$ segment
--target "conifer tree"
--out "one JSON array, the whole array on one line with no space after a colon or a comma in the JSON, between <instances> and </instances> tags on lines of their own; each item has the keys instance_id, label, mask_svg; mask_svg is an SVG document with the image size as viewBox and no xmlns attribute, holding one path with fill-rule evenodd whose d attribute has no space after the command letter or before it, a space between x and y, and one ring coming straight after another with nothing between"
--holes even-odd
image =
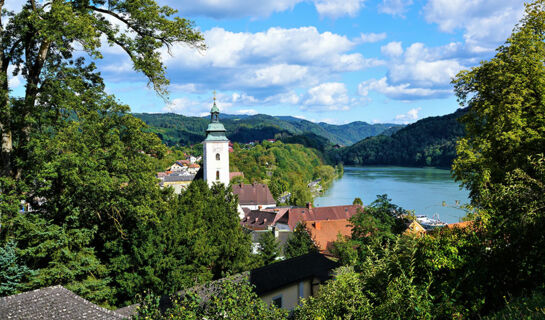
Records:
<instances>
[{"instance_id":1,"label":"conifer tree","mask_svg":"<svg viewBox=\"0 0 545 320\"><path fill-rule=\"evenodd\" d=\"M279 245L274 235L274 231L267 231L260 236L259 241L259 247L258 254L260 258L262 265L267 265L274 262L280 254L280 250Z\"/></svg>"},{"instance_id":2,"label":"conifer tree","mask_svg":"<svg viewBox=\"0 0 545 320\"><path fill-rule=\"evenodd\" d=\"M318 249L308 230L304 224L298 223L294 230L293 234L289 238L286 243L284 249L284 254L287 259L292 258L306 254L314 252L318 252Z\"/></svg>"}]
</instances>

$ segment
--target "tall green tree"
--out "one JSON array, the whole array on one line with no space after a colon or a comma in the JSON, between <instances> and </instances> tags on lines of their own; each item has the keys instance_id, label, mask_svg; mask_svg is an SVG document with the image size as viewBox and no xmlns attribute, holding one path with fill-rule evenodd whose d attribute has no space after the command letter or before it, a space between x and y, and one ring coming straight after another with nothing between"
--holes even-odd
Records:
<instances>
[{"instance_id":1,"label":"tall green tree","mask_svg":"<svg viewBox=\"0 0 545 320\"><path fill-rule=\"evenodd\" d=\"M528 157L543 153L545 149L545 24L544 1L539 0L526 5L526 15L516 27L503 46L498 47L495 57L469 70L460 72L454 80L455 90L460 102L468 105L468 113L461 119L467 130L467 137L460 140L457 149L458 156L453 167L455 177L470 190L473 201L480 204L482 195L491 185L505 183L508 173L516 169L522 170L531 175L533 171L533 165Z\"/></svg>"},{"instance_id":2,"label":"tall green tree","mask_svg":"<svg viewBox=\"0 0 545 320\"><path fill-rule=\"evenodd\" d=\"M0 247L0 296L6 296L11 295L23 290L26 286L26 278L33 274L33 270L29 269L26 265L22 264L16 250L17 247L15 241L6 242L3 247Z\"/></svg>"},{"instance_id":3,"label":"tall green tree","mask_svg":"<svg viewBox=\"0 0 545 320\"><path fill-rule=\"evenodd\" d=\"M168 81L165 76L165 68L161 60L159 49L181 42L200 48L204 48L201 34L193 29L194 25L191 21L174 16L176 11L168 7L159 6L154 0L137 1L133 0L113 1L109 0L83 1L69 0L55 0L44 2L29 0L24 2L19 13L5 11L5 0L0 0L0 128L2 139L1 165L3 174L19 178L27 164L29 148L28 144L34 131L42 129L50 123L42 123L44 113L50 114L53 118L71 109L72 105L55 103L43 98L56 92L56 102L63 97L59 93L71 95L69 84L61 86L70 76L64 77L63 68L72 61L75 49L82 50L94 59L102 58L101 47L105 45L113 45L118 46L125 51L133 63L134 69L144 74L148 79L151 86L160 94L165 94ZM25 90L23 97L14 97L9 95L8 69L14 70L14 75L20 74L24 78Z\"/></svg>"},{"instance_id":4,"label":"tall green tree","mask_svg":"<svg viewBox=\"0 0 545 320\"><path fill-rule=\"evenodd\" d=\"M304 224L298 223L294 229L293 233L288 239L284 247L284 254L287 259L293 258L299 256L310 253L318 252L318 248L315 243L310 233Z\"/></svg>"},{"instance_id":5,"label":"tall green tree","mask_svg":"<svg viewBox=\"0 0 545 320\"><path fill-rule=\"evenodd\" d=\"M278 241L276 239L273 231L267 231L260 236L259 240L259 244L258 255L261 261L261 265L267 265L274 262L281 254L281 252Z\"/></svg>"},{"instance_id":6,"label":"tall green tree","mask_svg":"<svg viewBox=\"0 0 545 320\"><path fill-rule=\"evenodd\" d=\"M460 101L468 105L468 113L462 119L467 128L467 137L461 140L457 147L458 156L453 165L454 176L470 191L470 195L478 210L477 218L486 230L484 237L488 251L481 262L481 268L487 270L487 276L494 281L480 283L487 300L486 308L494 308L504 303L504 296L516 296L545 283L543 264L545 257L542 250L535 250L545 245L544 223L545 219L545 206L543 202L545 179L544 161L545 139L545 1L537 0L526 5L525 15L493 58L470 70L460 72L454 81L456 93Z\"/></svg>"}]
</instances>

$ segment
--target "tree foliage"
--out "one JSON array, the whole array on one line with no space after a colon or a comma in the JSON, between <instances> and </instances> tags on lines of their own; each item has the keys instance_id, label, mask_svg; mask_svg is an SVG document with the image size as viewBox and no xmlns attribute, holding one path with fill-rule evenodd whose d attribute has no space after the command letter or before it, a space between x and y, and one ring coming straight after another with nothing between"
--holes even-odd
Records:
<instances>
[{"instance_id":1,"label":"tree foliage","mask_svg":"<svg viewBox=\"0 0 545 320\"><path fill-rule=\"evenodd\" d=\"M503 45L498 48L495 57L470 70L460 72L454 81L456 93L460 101L468 105L468 114L461 119L467 126L468 137L460 141L457 150L458 156L453 167L456 178L470 190L472 199L479 204L482 193L495 184L505 184L508 174L517 169L532 175L534 165L529 157L542 154L545 149L545 104L543 98L545 94L545 41L545 14L543 10L544 1L536 1L526 6L526 15Z\"/></svg>"},{"instance_id":2,"label":"tree foliage","mask_svg":"<svg viewBox=\"0 0 545 320\"><path fill-rule=\"evenodd\" d=\"M327 155L333 163L341 162L347 165L393 165L416 166L429 166L450 167L456 155L456 141L465 134L464 126L457 121L466 111L462 109L452 114L436 117L431 117L420 120L397 131L391 135L379 135L367 138L352 145L344 148L331 150Z\"/></svg>"},{"instance_id":3,"label":"tree foliage","mask_svg":"<svg viewBox=\"0 0 545 320\"><path fill-rule=\"evenodd\" d=\"M286 259L288 259L303 255L308 253L317 252L318 249L310 233L304 224L298 223L293 232L290 236L285 244L284 249L284 254Z\"/></svg>"},{"instance_id":4,"label":"tree foliage","mask_svg":"<svg viewBox=\"0 0 545 320\"><path fill-rule=\"evenodd\" d=\"M261 265L264 266L273 263L277 258L281 256L282 253L278 242L276 239L273 231L268 231L264 233L259 237L259 242L258 256L261 261Z\"/></svg>"},{"instance_id":5,"label":"tree foliage","mask_svg":"<svg viewBox=\"0 0 545 320\"><path fill-rule=\"evenodd\" d=\"M143 319L154 319L158 320L167 319L179 320L204 319L231 319L235 320L256 319L274 320L287 318L287 311L277 308L273 305L269 306L259 298L246 278L239 276L223 279L200 287L189 289L179 294L171 295L169 307L165 310L160 309L159 299L153 295L145 297L140 307L138 307L138 314L132 318L136 320Z\"/></svg>"},{"instance_id":6,"label":"tree foliage","mask_svg":"<svg viewBox=\"0 0 545 320\"><path fill-rule=\"evenodd\" d=\"M5 1L0 1L0 36L1 40L0 53L0 128L2 135L2 163L3 175L10 175L19 178L28 163L29 143L34 132L43 130L49 125L54 125L59 116L68 114L79 105L65 102L67 98L85 101L85 97L75 95L82 90L75 87L78 83L77 73L86 69L81 63L73 67L74 53L77 47L93 59L101 59L102 39L106 39L108 44L120 47L131 59L134 69L144 74L153 88L160 94L165 94L168 81L165 76L165 68L161 60L159 49L181 42L204 49L202 35L194 29L191 21L173 16L176 11L168 7L161 7L154 0L134 1L65 1L55 0L43 3L32 0L25 1L18 13L7 12L3 6ZM25 82L25 92L23 97L9 97L8 68L23 77Z\"/></svg>"},{"instance_id":7,"label":"tree foliage","mask_svg":"<svg viewBox=\"0 0 545 320\"><path fill-rule=\"evenodd\" d=\"M20 259L16 251L17 247L15 241L6 242L3 247L0 247L0 297L14 294L23 290L26 286L26 279L33 274L33 270L29 269L26 265L20 263Z\"/></svg>"}]
</instances>

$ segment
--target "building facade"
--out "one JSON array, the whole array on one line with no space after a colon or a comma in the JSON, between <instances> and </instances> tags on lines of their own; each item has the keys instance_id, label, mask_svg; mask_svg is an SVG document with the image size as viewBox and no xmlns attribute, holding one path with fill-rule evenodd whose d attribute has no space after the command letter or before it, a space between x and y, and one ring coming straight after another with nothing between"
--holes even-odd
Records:
<instances>
[{"instance_id":1,"label":"building facade","mask_svg":"<svg viewBox=\"0 0 545 320\"><path fill-rule=\"evenodd\" d=\"M229 142L225 134L226 131L223 125L219 121L219 109L216 104L216 99L214 96L214 102L211 111L211 120L206 131L206 137L203 143L203 177L210 187L215 183L222 183L227 186L230 180L229 173Z\"/></svg>"}]
</instances>

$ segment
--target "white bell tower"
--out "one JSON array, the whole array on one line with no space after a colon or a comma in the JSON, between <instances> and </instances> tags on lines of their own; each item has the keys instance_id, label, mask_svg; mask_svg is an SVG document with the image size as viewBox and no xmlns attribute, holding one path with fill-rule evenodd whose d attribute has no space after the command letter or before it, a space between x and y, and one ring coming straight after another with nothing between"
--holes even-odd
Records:
<instances>
[{"instance_id":1,"label":"white bell tower","mask_svg":"<svg viewBox=\"0 0 545 320\"><path fill-rule=\"evenodd\" d=\"M215 183L222 183L226 186L230 183L229 174L229 151L228 140L225 134L226 131L223 125L219 121L219 109L216 105L215 91L214 93L214 102L211 111L211 121L206 131L206 137L203 143L203 174L204 179L208 184L210 186Z\"/></svg>"}]
</instances>

